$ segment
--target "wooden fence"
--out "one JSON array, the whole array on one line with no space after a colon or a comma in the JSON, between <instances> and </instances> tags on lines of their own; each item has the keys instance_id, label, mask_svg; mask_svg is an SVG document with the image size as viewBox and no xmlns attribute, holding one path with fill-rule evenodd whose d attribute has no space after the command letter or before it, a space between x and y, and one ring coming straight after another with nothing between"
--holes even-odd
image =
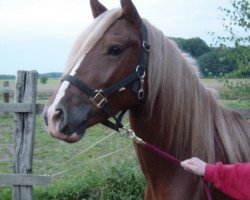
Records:
<instances>
[{"instance_id":1,"label":"wooden fence","mask_svg":"<svg viewBox=\"0 0 250 200\"><path fill-rule=\"evenodd\" d=\"M51 181L51 176L40 176L32 174L33 153L34 145L34 137L36 121L36 114L40 114L43 106L36 104L37 85L38 75L37 71L18 71L16 82L15 94L14 99L14 103L4 103L0 105L0 112L14 112L14 140L13 163L13 174L0 174L0 185L12 186L12 200L33 200L33 185L49 185Z\"/></svg>"}]
</instances>

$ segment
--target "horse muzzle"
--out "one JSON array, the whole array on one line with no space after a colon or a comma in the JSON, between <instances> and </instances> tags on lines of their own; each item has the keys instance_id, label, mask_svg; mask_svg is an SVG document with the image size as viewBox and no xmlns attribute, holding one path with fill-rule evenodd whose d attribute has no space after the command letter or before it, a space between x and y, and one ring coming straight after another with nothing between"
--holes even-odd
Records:
<instances>
[{"instance_id":1,"label":"horse muzzle","mask_svg":"<svg viewBox=\"0 0 250 200\"><path fill-rule=\"evenodd\" d=\"M79 141L83 136L86 130L87 118L90 111L90 106L87 105L83 106L79 106L71 109L64 107L66 106L59 105L55 106L52 104L46 111L45 109L43 116L49 132L51 136L69 143L73 143Z\"/></svg>"}]
</instances>

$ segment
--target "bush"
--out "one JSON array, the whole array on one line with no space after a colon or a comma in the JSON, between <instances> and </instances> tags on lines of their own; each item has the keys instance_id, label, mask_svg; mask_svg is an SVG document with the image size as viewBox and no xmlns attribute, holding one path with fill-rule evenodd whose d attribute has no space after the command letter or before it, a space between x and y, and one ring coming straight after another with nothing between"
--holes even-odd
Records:
<instances>
[{"instance_id":1,"label":"bush","mask_svg":"<svg viewBox=\"0 0 250 200\"><path fill-rule=\"evenodd\" d=\"M61 180L54 184L49 187L35 187L34 192L34 199L37 200L134 200L143 199L144 194L145 184L144 178L140 170L131 166L126 163L119 163L119 165L111 166L106 170L100 171L94 169L87 171L84 176L80 178L66 179ZM0 200L11 200L11 193L10 189L6 189L1 191Z\"/></svg>"},{"instance_id":2,"label":"bush","mask_svg":"<svg viewBox=\"0 0 250 200\"><path fill-rule=\"evenodd\" d=\"M209 52L205 54L204 54L198 58L198 64L201 72L204 77L220 77L232 72L237 68L237 64L236 63L233 59L228 57L228 54L232 51L230 48L224 49L220 48L216 48Z\"/></svg>"},{"instance_id":3,"label":"bush","mask_svg":"<svg viewBox=\"0 0 250 200\"><path fill-rule=\"evenodd\" d=\"M104 194L104 198L102 199L109 200L134 200L143 199L144 194L145 182L143 177L141 173L130 168L126 168L126 163L122 164L124 165L119 165L119 167L113 167L111 168L111 172L112 176L107 177L105 181L107 190Z\"/></svg>"},{"instance_id":4,"label":"bush","mask_svg":"<svg viewBox=\"0 0 250 200\"><path fill-rule=\"evenodd\" d=\"M52 185L53 186L45 188L37 187L35 188L34 199L39 200L104 200L134 200L143 199L145 186L145 181L141 171L133 166L129 166L128 163L122 162L121 163L111 166L104 170L99 171L98 169L94 169L87 171L83 177L69 180L61 181Z\"/></svg>"},{"instance_id":5,"label":"bush","mask_svg":"<svg viewBox=\"0 0 250 200\"><path fill-rule=\"evenodd\" d=\"M99 182L99 178L94 176L96 175L95 174L91 174L91 176L89 176L84 179L70 180L62 181L52 186L45 189L43 188L39 189L41 188L35 190L35 198L33 199L42 200L79 200L86 199L90 200L99 199L97 198L91 198L96 194L95 190L100 187L101 182Z\"/></svg>"},{"instance_id":6,"label":"bush","mask_svg":"<svg viewBox=\"0 0 250 200\"><path fill-rule=\"evenodd\" d=\"M250 80L246 79L221 79L220 81L223 85L225 87L220 90L220 96L224 99L238 98L239 99L244 98L248 98L250 95Z\"/></svg>"},{"instance_id":7,"label":"bush","mask_svg":"<svg viewBox=\"0 0 250 200\"><path fill-rule=\"evenodd\" d=\"M209 52L210 51L210 47L204 41L198 37L194 38L187 39L177 38L172 38L178 45L183 51L191 55L192 57L197 58L202 55Z\"/></svg>"},{"instance_id":8,"label":"bush","mask_svg":"<svg viewBox=\"0 0 250 200\"><path fill-rule=\"evenodd\" d=\"M48 80L48 77L46 76L41 76L40 80L41 84L46 84Z\"/></svg>"}]
</instances>

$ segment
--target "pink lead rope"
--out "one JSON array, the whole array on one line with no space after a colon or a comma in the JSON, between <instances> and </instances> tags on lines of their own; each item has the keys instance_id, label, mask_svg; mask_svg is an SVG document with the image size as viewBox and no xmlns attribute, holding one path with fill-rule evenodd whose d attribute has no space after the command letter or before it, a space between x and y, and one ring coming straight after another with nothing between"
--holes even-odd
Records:
<instances>
[{"instance_id":1,"label":"pink lead rope","mask_svg":"<svg viewBox=\"0 0 250 200\"><path fill-rule=\"evenodd\" d=\"M124 127L124 128L119 129L119 132L123 135L125 135L132 139L133 139L133 141L144 146L146 148L152 151L157 154L163 158L172 162L177 165L180 165L181 161L176 158L173 156L161 150L155 146L151 145L152 144L147 143L140 138L136 136L136 135L133 130L129 129L128 129ZM207 200L212 200L211 192L210 191L207 182L206 183L203 179L203 186L206 196L207 196Z\"/></svg>"}]
</instances>

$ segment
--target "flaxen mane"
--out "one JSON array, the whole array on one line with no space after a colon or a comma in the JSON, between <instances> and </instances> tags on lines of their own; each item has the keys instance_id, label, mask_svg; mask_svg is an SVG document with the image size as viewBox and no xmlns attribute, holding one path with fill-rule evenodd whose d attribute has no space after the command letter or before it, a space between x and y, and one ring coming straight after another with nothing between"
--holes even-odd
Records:
<instances>
[{"instance_id":1,"label":"flaxen mane","mask_svg":"<svg viewBox=\"0 0 250 200\"><path fill-rule=\"evenodd\" d=\"M161 148L172 151L181 159L187 149L191 149L191 154L212 162L216 161L216 149L225 158L224 162L250 161L250 124L245 121L239 114L225 108L219 104L217 99L212 91L206 88L199 79L198 73L194 61L178 49L174 42L169 39L160 31L144 20L149 32L149 42L151 46L148 77L148 96L149 114L152 114L156 107L160 107L161 117L161 130L162 140L165 146Z\"/></svg>"}]
</instances>

